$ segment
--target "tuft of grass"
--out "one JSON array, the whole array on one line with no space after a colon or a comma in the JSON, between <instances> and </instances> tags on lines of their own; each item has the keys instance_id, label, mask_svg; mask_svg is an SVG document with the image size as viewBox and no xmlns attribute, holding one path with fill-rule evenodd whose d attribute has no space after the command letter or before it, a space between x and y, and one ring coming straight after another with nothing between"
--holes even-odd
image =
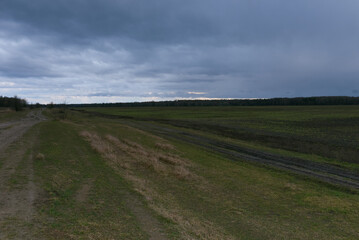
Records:
<instances>
[{"instance_id":1,"label":"tuft of grass","mask_svg":"<svg viewBox=\"0 0 359 240\"><path fill-rule=\"evenodd\" d=\"M41 153L39 153L35 156L35 160L45 160L45 155Z\"/></svg>"},{"instance_id":2,"label":"tuft of grass","mask_svg":"<svg viewBox=\"0 0 359 240\"><path fill-rule=\"evenodd\" d=\"M167 143L157 142L155 145L155 147L165 151L170 151L175 150L175 147L171 144Z\"/></svg>"}]
</instances>

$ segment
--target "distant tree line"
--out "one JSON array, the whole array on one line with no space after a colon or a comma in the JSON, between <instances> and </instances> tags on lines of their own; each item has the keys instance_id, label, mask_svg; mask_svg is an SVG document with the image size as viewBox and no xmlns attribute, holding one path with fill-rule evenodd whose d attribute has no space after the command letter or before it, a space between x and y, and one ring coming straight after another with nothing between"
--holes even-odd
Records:
<instances>
[{"instance_id":1,"label":"distant tree line","mask_svg":"<svg viewBox=\"0 0 359 240\"><path fill-rule=\"evenodd\" d=\"M166 106L170 107L179 106L273 106L296 105L359 105L359 97L333 96L324 96L322 97L308 97L286 98L253 99L236 99L230 100L226 99L218 100L184 100L164 101L154 102L156 101L146 102L116 103L105 103L83 104L71 104L66 106L77 107L143 107ZM59 104L58 107L63 107L64 104Z\"/></svg>"},{"instance_id":2,"label":"distant tree line","mask_svg":"<svg viewBox=\"0 0 359 240\"><path fill-rule=\"evenodd\" d=\"M14 109L15 111L19 111L21 110L28 105L27 101L24 99L18 98L17 96L11 97L0 96L0 107L5 107Z\"/></svg>"}]
</instances>

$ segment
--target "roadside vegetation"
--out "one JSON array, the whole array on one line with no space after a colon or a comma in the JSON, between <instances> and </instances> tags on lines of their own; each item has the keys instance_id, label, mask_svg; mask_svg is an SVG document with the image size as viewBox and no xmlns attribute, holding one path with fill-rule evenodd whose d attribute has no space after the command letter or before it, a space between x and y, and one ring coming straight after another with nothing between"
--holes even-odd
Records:
<instances>
[{"instance_id":1,"label":"roadside vegetation","mask_svg":"<svg viewBox=\"0 0 359 240\"><path fill-rule=\"evenodd\" d=\"M0 123L3 122L7 122L5 121L20 119L24 117L25 117L28 112L27 110L22 111L20 112L16 112L8 108L0 108Z\"/></svg>"}]
</instances>

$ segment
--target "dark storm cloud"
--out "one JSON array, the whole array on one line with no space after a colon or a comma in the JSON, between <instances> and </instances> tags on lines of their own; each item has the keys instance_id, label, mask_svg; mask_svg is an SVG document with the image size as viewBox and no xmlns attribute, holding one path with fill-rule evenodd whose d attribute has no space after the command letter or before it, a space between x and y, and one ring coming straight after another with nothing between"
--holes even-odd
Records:
<instances>
[{"instance_id":1,"label":"dark storm cloud","mask_svg":"<svg viewBox=\"0 0 359 240\"><path fill-rule=\"evenodd\" d=\"M359 27L359 1L313 0L292 1L278 0L230 0L226 1L208 0L183 0L179 1L163 0L142 1L126 0L61 0L57 1L39 0L0 0L0 95L23 95L33 101L65 101L72 102L95 101L127 101L156 100L186 97L257 97L335 95L358 95L359 83Z\"/></svg>"}]
</instances>

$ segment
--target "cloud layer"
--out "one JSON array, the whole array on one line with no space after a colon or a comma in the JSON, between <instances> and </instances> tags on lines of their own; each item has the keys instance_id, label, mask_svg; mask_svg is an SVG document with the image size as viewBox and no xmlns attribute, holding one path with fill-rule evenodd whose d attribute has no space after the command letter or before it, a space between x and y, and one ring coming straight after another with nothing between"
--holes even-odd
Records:
<instances>
[{"instance_id":1,"label":"cloud layer","mask_svg":"<svg viewBox=\"0 0 359 240\"><path fill-rule=\"evenodd\" d=\"M229 0L225 1L209 0L134 0L62 0L58 1L36 0L1 0L0 5L0 95L18 95L34 102L104 102L162 100L178 98L241 98L334 95L359 96L359 17L357 13L359 2L352 0L305 0L297 1L275 0Z\"/></svg>"}]
</instances>

